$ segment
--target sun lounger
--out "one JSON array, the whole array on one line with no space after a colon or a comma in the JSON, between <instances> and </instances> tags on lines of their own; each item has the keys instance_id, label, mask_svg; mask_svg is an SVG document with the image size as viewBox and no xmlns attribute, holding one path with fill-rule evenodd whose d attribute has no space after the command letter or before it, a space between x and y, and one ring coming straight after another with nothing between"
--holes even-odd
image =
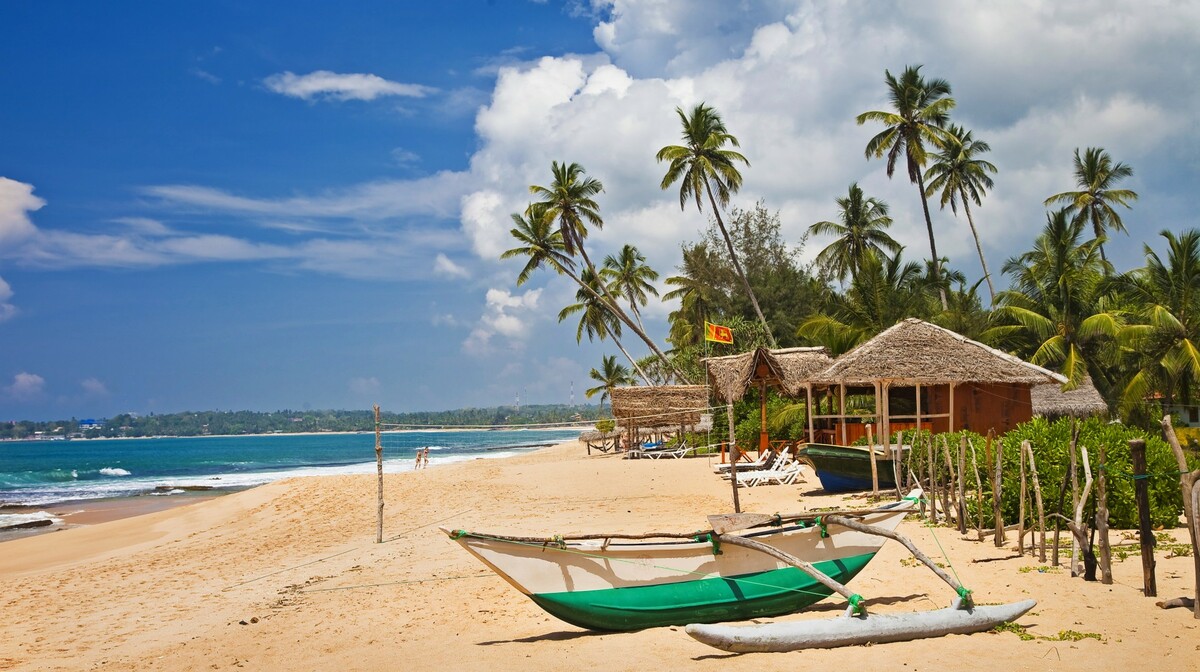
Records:
<instances>
[{"instance_id":1,"label":"sun lounger","mask_svg":"<svg viewBox=\"0 0 1200 672\"><path fill-rule=\"evenodd\" d=\"M773 449L767 449L756 461L739 461L737 465L739 472L744 470L748 471L752 470L768 468L777 456ZM728 474L732 466L731 462L714 465L713 472L719 474Z\"/></svg>"},{"instance_id":2,"label":"sun lounger","mask_svg":"<svg viewBox=\"0 0 1200 672\"><path fill-rule=\"evenodd\" d=\"M691 448L686 442L683 442L672 448L665 447L652 450L648 450L644 451L644 455L653 459L658 459L665 456L669 456L678 459L682 458Z\"/></svg>"},{"instance_id":3,"label":"sun lounger","mask_svg":"<svg viewBox=\"0 0 1200 672\"><path fill-rule=\"evenodd\" d=\"M759 485L791 485L802 476L805 465L799 462L793 462L779 470L763 470L752 472L748 472L746 481L739 479L739 486L744 484L748 487L755 487Z\"/></svg>"},{"instance_id":4,"label":"sun lounger","mask_svg":"<svg viewBox=\"0 0 1200 672\"><path fill-rule=\"evenodd\" d=\"M743 471L743 463L738 462L738 479L740 484L746 482L748 475L763 471L778 471L784 468L792 459L789 448L784 448L771 462L770 466L765 469L750 469ZM731 476L731 472L726 472L721 474L722 478L729 479Z\"/></svg>"}]
</instances>

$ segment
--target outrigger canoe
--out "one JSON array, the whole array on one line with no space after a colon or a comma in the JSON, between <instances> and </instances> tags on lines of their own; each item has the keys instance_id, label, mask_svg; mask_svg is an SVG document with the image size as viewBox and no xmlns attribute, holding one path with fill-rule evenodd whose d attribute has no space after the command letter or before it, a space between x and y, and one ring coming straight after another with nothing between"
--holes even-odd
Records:
<instances>
[{"instance_id":1,"label":"outrigger canoe","mask_svg":"<svg viewBox=\"0 0 1200 672\"><path fill-rule=\"evenodd\" d=\"M720 540L722 535L714 531L687 534L653 533L642 535L586 535L569 539L516 537L442 528L447 535L546 611L567 623L590 630L627 631L663 626L742 620L787 614L801 610L831 595L831 588L801 570L763 552ZM781 518L777 526L745 530L733 536L752 542L758 542L810 563L823 575L845 585L870 562L887 538L839 526L823 526L816 514L790 523ZM919 490L905 499L856 515L856 520L893 532L919 498Z\"/></svg>"},{"instance_id":2,"label":"outrigger canoe","mask_svg":"<svg viewBox=\"0 0 1200 672\"><path fill-rule=\"evenodd\" d=\"M831 444L810 443L797 451L797 459L811 463L823 489L828 493L834 493L871 490L873 486L869 455L867 446L843 446ZM894 463L890 456L893 453L885 453L882 448L876 447L876 464L880 488L895 489Z\"/></svg>"}]
</instances>

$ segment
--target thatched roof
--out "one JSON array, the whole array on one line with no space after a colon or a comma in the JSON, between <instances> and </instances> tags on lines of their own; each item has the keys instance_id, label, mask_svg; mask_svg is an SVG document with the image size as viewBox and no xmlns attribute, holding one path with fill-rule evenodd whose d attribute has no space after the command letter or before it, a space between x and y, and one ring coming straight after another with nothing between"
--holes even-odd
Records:
<instances>
[{"instance_id":1,"label":"thatched roof","mask_svg":"<svg viewBox=\"0 0 1200 672\"><path fill-rule=\"evenodd\" d=\"M671 386L641 386L612 388L611 401L613 414L622 426L669 426L673 427L697 425L700 421L701 414L707 411L709 394L707 385L675 385Z\"/></svg>"},{"instance_id":2,"label":"thatched roof","mask_svg":"<svg viewBox=\"0 0 1200 672\"><path fill-rule=\"evenodd\" d=\"M736 401L741 399L752 380L759 380L755 373L761 370L766 372L765 380L769 386L781 387L787 396L796 396L814 374L823 370L833 362L824 347L801 347L773 350L763 348L735 355L709 358L705 360L709 381L718 397L726 401Z\"/></svg>"},{"instance_id":3,"label":"thatched roof","mask_svg":"<svg viewBox=\"0 0 1200 672\"><path fill-rule=\"evenodd\" d=\"M613 439L619 438L622 435L616 430L608 432L601 432L597 430L589 430L581 433L579 437L579 441L590 442Z\"/></svg>"},{"instance_id":4,"label":"thatched roof","mask_svg":"<svg viewBox=\"0 0 1200 672\"><path fill-rule=\"evenodd\" d=\"M1089 375L1076 388L1066 392L1062 391L1062 385L1056 382L1036 385L1031 389L1032 410L1035 415L1084 417L1107 414L1109 410L1107 404L1095 387Z\"/></svg>"},{"instance_id":5,"label":"thatched roof","mask_svg":"<svg viewBox=\"0 0 1200 672\"><path fill-rule=\"evenodd\" d=\"M938 326L909 317L841 356L827 369L816 376L819 381L838 384L868 384L884 381L905 384L986 383L1037 384L1067 382L1062 376Z\"/></svg>"}]
</instances>

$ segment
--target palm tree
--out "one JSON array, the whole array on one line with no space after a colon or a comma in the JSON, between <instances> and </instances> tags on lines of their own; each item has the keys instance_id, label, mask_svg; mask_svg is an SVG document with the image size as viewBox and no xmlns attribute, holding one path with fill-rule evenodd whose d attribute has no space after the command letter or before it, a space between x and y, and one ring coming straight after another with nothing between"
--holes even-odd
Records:
<instances>
[{"instance_id":1,"label":"palm tree","mask_svg":"<svg viewBox=\"0 0 1200 672\"><path fill-rule=\"evenodd\" d=\"M651 282L658 279L659 274L646 264L646 258L632 245L626 244L617 255L606 256L601 274L609 283L611 291L623 297L629 304L639 327L644 328L640 315L639 305L647 305L648 294L658 297L658 291Z\"/></svg>"},{"instance_id":2,"label":"palm tree","mask_svg":"<svg viewBox=\"0 0 1200 672\"><path fill-rule=\"evenodd\" d=\"M1112 188L1120 179L1133 176L1133 169L1120 162L1114 164L1108 153L1101 148L1088 147L1082 158L1077 147L1074 156L1074 173L1079 191L1060 193L1047 198L1044 204L1048 206L1056 203L1063 204L1081 221L1091 221L1095 238L1103 240L1108 230L1125 232L1125 227L1113 204L1121 205L1129 209L1129 201L1138 199L1138 194L1132 190ZM1100 248L1101 258L1106 260L1102 242Z\"/></svg>"},{"instance_id":3,"label":"palm tree","mask_svg":"<svg viewBox=\"0 0 1200 672\"><path fill-rule=\"evenodd\" d=\"M596 338L602 341L606 338L610 337L624 356L628 359L640 376L650 384L647 375L620 342L621 328L620 322L598 297L598 286L601 282L592 272L585 269L581 274L581 281L591 289L580 288L576 293L577 303L566 306L557 314L560 323L576 313L582 313L576 332L577 343L581 343L582 337L586 334L590 341Z\"/></svg>"},{"instance_id":4,"label":"palm tree","mask_svg":"<svg viewBox=\"0 0 1200 672\"><path fill-rule=\"evenodd\" d=\"M1121 326L1119 315L1106 309L1110 306L1103 291L1105 276L1111 274L1111 265L1098 254L1099 239L1083 240L1083 221L1070 218L1064 209L1047 215L1047 226L1036 240L1033 249L1006 262L1002 272L1013 276L1013 288L998 294L998 306L993 314L1003 323L987 331L989 342L1016 342L1032 363L1055 368L1069 379L1069 389L1077 385L1097 362L1102 346L1116 336Z\"/></svg>"},{"instance_id":5,"label":"palm tree","mask_svg":"<svg viewBox=\"0 0 1200 672\"><path fill-rule=\"evenodd\" d=\"M721 217L720 209L728 204L730 195L740 189L743 179L734 162L740 162L749 167L749 162L741 153L725 148L726 144L740 148L737 138L728 132L718 112L701 102L695 106L689 116L682 108L675 108L683 128L684 145L668 145L658 151L656 158L659 162L669 161L668 169L659 186L664 190L670 188L676 181L680 182L679 196L681 209L685 208L690 197L694 199L698 209L702 211L702 197L706 194L736 271L760 321L769 334L770 329L735 251L732 240Z\"/></svg>"},{"instance_id":6,"label":"palm tree","mask_svg":"<svg viewBox=\"0 0 1200 672\"><path fill-rule=\"evenodd\" d=\"M663 295L664 300L680 300L680 309L669 313L670 331L669 339L675 350L686 346L703 344L704 334L704 322L714 318L717 306L723 299L722 293L713 282L712 273L714 266L713 253L705 242L683 250L680 275L667 278L664 283L675 288Z\"/></svg>"},{"instance_id":7,"label":"palm tree","mask_svg":"<svg viewBox=\"0 0 1200 672\"><path fill-rule=\"evenodd\" d=\"M807 342L826 346L834 356L840 355L908 317L924 315L923 305L926 300L923 294L921 267L917 262L904 262L898 252L895 257L888 257L871 250L864 255L858 273L853 276L849 287L844 295L836 297L832 314L817 314L802 323L797 331L797 336Z\"/></svg>"},{"instance_id":8,"label":"palm tree","mask_svg":"<svg viewBox=\"0 0 1200 672\"><path fill-rule=\"evenodd\" d=\"M867 159L887 157L887 175L891 179L901 153L905 156L909 180L918 186L929 238L931 254L937 273L940 269L934 234L921 170L927 162L926 142L940 148L945 144L943 127L948 123L949 112L957 104L949 96L951 92L950 84L942 79L925 80L919 73L921 66L908 66L898 79L885 69L885 78L893 111L870 111L860 114L856 119L858 126L870 121L881 122L887 127L868 142L865 151ZM943 290L941 296L943 310L949 306Z\"/></svg>"},{"instance_id":9,"label":"palm tree","mask_svg":"<svg viewBox=\"0 0 1200 672\"><path fill-rule=\"evenodd\" d=\"M601 369L592 368L589 374L592 379L600 383L600 385L586 390L585 394L589 399L599 392L601 395L600 406L602 410L604 399L610 399L613 388L624 385L630 385L635 382L625 366L617 363L615 356L603 356Z\"/></svg>"},{"instance_id":10,"label":"palm tree","mask_svg":"<svg viewBox=\"0 0 1200 672\"><path fill-rule=\"evenodd\" d=\"M991 301L995 302L995 291L969 205L971 201L981 206L981 195L993 187L993 182L988 173L996 173L997 169L992 163L976 157L991 150L985 141L973 139L971 131L951 124L946 130L947 140L946 146L934 155L934 162L924 176L930 181L925 191L927 198L940 191L940 205L943 210L948 202L953 212L957 216L957 202L961 200L977 249Z\"/></svg>"},{"instance_id":11,"label":"palm tree","mask_svg":"<svg viewBox=\"0 0 1200 672\"><path fill-rule=\"evenodd\" d=\"M574 273L574 262L566 253L561 231L552 229L550 220L544 217L535 205L531 204L524 215L515 213L509 215L516 227L509 232L522 246L505 251L500 258L527 257L527 263L517 277L517 287L528 281L533 271L546 266L560 275L565 274L578 283L583 284Z\"/></svg>"},{"instance_id":12,"label":"palm tree","mask_svg":"<svg viewBox=\"0 0 1200 672\"><path fill-rule=\"evenodd\" d=\"M837 238L818 254L816 262L824 271L844 284L846 277L856 275L864 257L870 252L886 256L898 254L903 247L883 230L892 225L886 202L873 198L864 198L864 193L857 183L849 185L848 196L836 199L839 209L839 222L823 221L810 225L809 235L833 234Z\"/></svg>"},{"instance_id":13,"label":"palm tree","mask_svg":"<svg viewBox=\"0 0 1200 672\"><path fill-rule=\"evenodd\" d=\"M557 222L563 251L567 257L581 256L586 269L594 275L599 275L587 252L584 242L588 234L588 223L601 228L604 223L599 213L599 206L593 197L604 189L600 180L586 176L584 168L580 164L552 161L553 180L548 187L533 185L529 187L531 193L541 197L541 201L531 204L526 213L531 218L537 216L552 222ZM597 296L612 313L644 342L654 354L667 363L666 356L641 328L630 319L604 283L599 283L600 292ZM582 288L592 291L580 278L572 274L572 279ZM501 258L513 257L507 251ZM680 380L685 380L676 370ZM515 230L513 236L519 237Z\"/></svg>"},{"instance_id":14,"label":"palm tree","mask_svg":"<svg viewBox=\"0 0 1200 672\"><path fill-rule=\"evenodd\" d=\"M1122 407L1129 409L1142 402L1153 389L1161 391L1166 405L1171 406L1177 396L1183 396L1185 404L1190 401L1190 392L1196 381L1200 381L1200 230L1190 229L1178 235L1165 230L1160 233L1167 241L1167 259L1165 263L1149 246L1145 246L1146 266L1119 278L1117 284L1139 309L1140 323L1126 326L1120 333L1121 344L1138 359L1138 369L1124 388Z\"/></svg>"}]
</instances>

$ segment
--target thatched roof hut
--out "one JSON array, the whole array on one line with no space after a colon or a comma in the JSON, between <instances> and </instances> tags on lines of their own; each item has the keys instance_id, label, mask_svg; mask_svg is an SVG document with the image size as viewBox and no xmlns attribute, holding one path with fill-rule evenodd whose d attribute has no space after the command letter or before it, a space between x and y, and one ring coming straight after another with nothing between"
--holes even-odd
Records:
<instances>
[{"instance_id":1,"label":"thatched roof hut","mask_svg":"<svg viewBox=\"0 0 1200 672\"><path fill-rule=\"evenodd\" d=\"M673 385L669 386L638 386L613 388L611 392L611 405L614 416L623 427L667 426L671 427L694 426L700 422L702 413L707 413L709 392L706 385Z\"/></svg>"},{"instance_id":2,"label":"thatched roof hut","mask_svg":"<svg viewBox=\"0 0 1200 672\"><path fill-rule=\"evenodd\" d=\"M1047 383L1034 386L1031 390L1031 398L1033 413L1040 416L1053 417L1063 416L1082 417L1107 414L1109 410L1107 404L1094 385L1090 376L1086 376L1075 389L1063 392L1061 383Z\"/></svg>"},{"instance_id":3,"label":"thatched roof hut","mask_svg":"<svg viewBox=\"0 0 1200 672\"><path fill-rule=\"evenodd\" d=\"M812 376L828 367L833 361L824 347L798 347L774 350L763 348L735 355L709 358L705 360L709 382L717 396L724 401L733 402L740 400L752 382L765 382L768 386L779 387L789 396L795 396L805 389Z\"/></svg>"},{"instance_id":4,"label":"thatched roof hut","mask_svg":"<svg viewBox=\"0 0 1200 672\"><path fill-rule=\"evenodd\" d=\"M847 385L868 385L878 382L925 385L971 383L1000 383L1034 385L1046 383L1065 383L1067 379L1050 371L936 325L914 318L907 318L838 358L833 364L816 376L816 382Z\"/></svg>"}]
</instances>

